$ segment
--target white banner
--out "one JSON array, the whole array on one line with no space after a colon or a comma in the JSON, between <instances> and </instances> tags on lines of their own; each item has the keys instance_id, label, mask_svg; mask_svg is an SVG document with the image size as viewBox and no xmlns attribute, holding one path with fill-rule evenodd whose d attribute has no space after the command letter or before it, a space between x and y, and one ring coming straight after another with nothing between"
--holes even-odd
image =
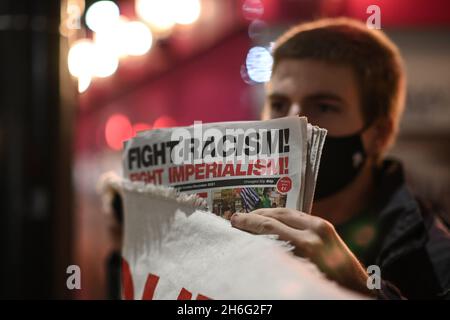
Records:
<instances>
[{"instance_id":1,"label":"white banner","mask_svg":"<svg viewBox=\"0 0 450 320\"><path fill-rule=\"evenodd\" d=\"M268 236L257 236L232 228L228 221L211 213L198 209L205 206L204 200L194 195L178 194L174 189L137 182L115 180L109 183L119 190L124 200L125 219L123 253L123 297L127 299L313 299L354 299L360 296L341 287L325 278L313 264L306 260L294 256L289 245Z\"/></svg>"}]
</instances>

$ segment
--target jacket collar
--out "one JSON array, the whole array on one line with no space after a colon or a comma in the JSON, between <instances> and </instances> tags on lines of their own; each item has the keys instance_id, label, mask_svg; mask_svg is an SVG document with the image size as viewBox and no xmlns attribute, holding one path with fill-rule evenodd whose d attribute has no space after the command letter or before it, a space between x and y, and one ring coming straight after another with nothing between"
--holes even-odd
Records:
<instances>
[{"instance_id":1,"label":"jacket collar","mask_svg":"<svg viewBox=\"0 0 450 320\"><path fill-rule=\"evenodd\" d=\"M427 240L427 236L425 230L425 222L421 213L420 206L406 185L405 181L403 168L399 162L394 160L385 160L376 175L376 182L378 193L376 200L378 208L378 225L380 237L380 252L379 259L387 264L400 256L412 251L423 246Z\"/></svg>"}]
</instances>

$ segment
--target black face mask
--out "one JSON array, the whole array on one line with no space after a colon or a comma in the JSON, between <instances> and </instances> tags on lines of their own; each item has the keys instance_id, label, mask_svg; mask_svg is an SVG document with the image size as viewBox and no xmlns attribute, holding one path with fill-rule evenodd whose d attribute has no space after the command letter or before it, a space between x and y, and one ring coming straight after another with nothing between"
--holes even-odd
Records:
<instances>
[{"instance_id":1,"label":"black face mask","mask_svg":"<svg viewBox=\"0 0 450 320\"><path fill-rule=\"evenodd\" d=\"M327 136L324 145L322 152L314 199L319 200L327 197L337 192L345 187L354 180L362 168L367 158L361 138L361 134L364 129L354 134L342 137L337 137Z\"/></svg>"}]
</instances>

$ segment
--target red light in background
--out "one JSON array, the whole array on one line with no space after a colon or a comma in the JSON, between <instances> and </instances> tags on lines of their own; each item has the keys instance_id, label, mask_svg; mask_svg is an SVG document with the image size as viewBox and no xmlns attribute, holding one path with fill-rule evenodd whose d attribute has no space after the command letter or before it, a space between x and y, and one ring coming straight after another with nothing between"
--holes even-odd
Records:
<instances>
[{"instance_id":1,"label":"red light in background","mask_svg":"<svg viewBox=\"0 0 450 320\"><path fill-rule=\"evenodd\" d=\"M161 128L175 127L177 125L175 120L170 117L166 116L162 116L155 120L153 127L154 129Z\"/></svg>"},{"instance_id":2,"label":"red light in background","mask_svg":"<svg viewBox=\"0 0 450 320\"><path fill-rule=\"evenodd\" d=\"M243 4L242 8L244 16L247 20L254 20L259 18L263 15L264 11L264 6L261 0L246 0Z\"/></svg>"},{"instance_id":3,"label":"red light in background","mask_svg":"<svg viewBox=\"0 0 450 320\"><path fill-rule=\"evenodd\" d=\"M125 115L121 114L114 114L109 117L106 123L105 130L105 138L108 146L112 149L117 151L121 150L123 145L123 141L131 138L133 131L131 124L129 120Z\"/></svg>"},{"instance_id":4,"label":"red light in background","mask_svg":"<svg viewBox=\"0 0 450 320\"><path fill-rule=\"evenodd\" d=\"M133 136L136 136L138 132L152 129L152 126L150 124L144 123L137 123L132 126Z\"/></svg>"}]
</instances>

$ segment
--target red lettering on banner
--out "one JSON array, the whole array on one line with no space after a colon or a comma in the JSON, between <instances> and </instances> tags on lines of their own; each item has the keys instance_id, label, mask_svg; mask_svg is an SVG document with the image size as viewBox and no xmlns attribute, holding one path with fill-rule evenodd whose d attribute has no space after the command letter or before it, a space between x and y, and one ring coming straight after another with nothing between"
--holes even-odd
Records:
<instances>
[{"instance_id":1,"label":"red lettering on banner","mask_svg":"<svg viewBox=\"0 0 450 320\"><path fill-rule=\"evenodd\" d=\"M151 274L149 274L147 278L142 297L142 300L153 300L154 293L158 282L159 281L159 277L155 275Z\"/></svg>"},{"instance_id":2,"label":"red lettering on banner","mask_svg":"<svg viewBox=\"0 0 450 320\"><path fill-rule=\"evenodd\" d=\"M122 267L121 274L123 295L123 299L128 300L134 300L134 286L133 282L130 268L128 263L126 259L122 258ZM157 285L159 281L159 276L150 273L147 278L143 294L141 300L153 300ZM176 300L192 300L192 293L186 289L182 288ZM212 300L212 299L202 294L198 294L195 300Z\"/></svg>"},{"instance_id":3,"label":"red lettering on banner","mask_svg":"<svg viewBox=\"0 0 450 320\"><path fill-rule=\"evenodd\" d=\"M134 298L134 290L132 278L129 266L126 260L122 258L122 271L121 269L122 277L123 298L123 299L128 300L133 300Z\"/></svg>"},{"instance_id":4,"label":"red lettering on banner","mask_svg":"<svg viewBox=\"0 0 450 320\"><path fill-rule=\"evenodd\" d=\"M177 300L191 300L192 296L192 293L187 290L184 288L182 288L178 296Z\"/></svg>"}]
</instances>

